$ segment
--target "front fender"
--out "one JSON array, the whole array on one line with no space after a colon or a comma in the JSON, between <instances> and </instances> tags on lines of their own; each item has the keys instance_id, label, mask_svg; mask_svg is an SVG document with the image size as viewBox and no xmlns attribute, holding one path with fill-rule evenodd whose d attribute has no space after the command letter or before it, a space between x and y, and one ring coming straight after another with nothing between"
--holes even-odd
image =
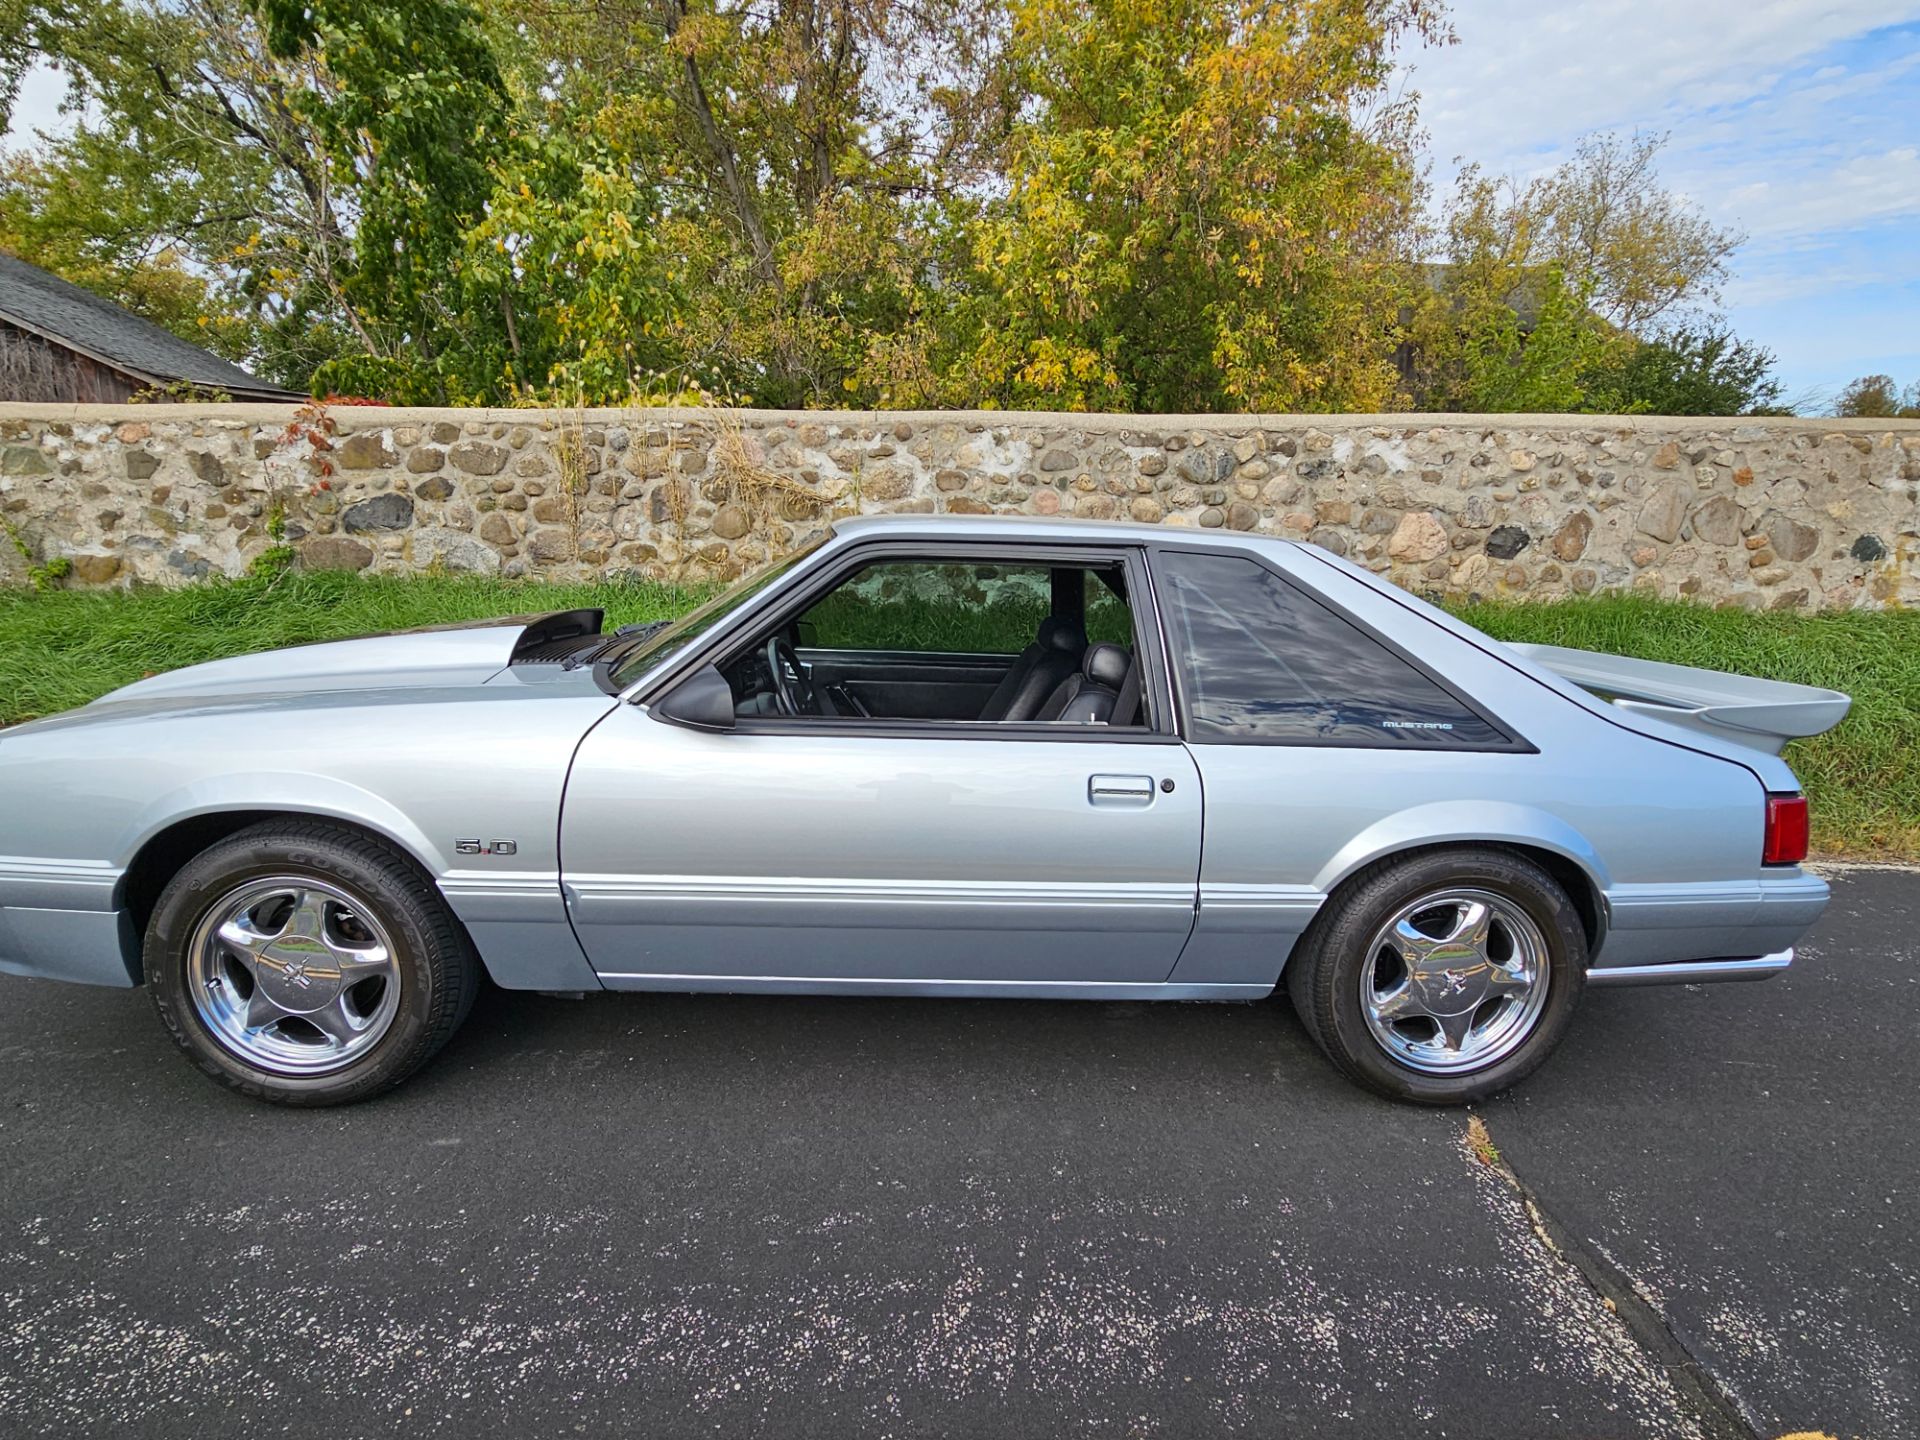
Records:
<instances>
[{"instance_id":1,"label":"front fender","mask_svg":"<svg viewBox=\"0 0 1920 1440\"><path fill-rule=\"evenodd\" d=\"M180 822L212 814L241 811L268 811L303 814L335 819L375 831L407 851L436 878L447 873L449 859L403 811L370 790L332 776L302 772L242 771L201 778L146 802L116 838L114 846L115 863L124 871L155 836Z\"/></svg>"}]
</instances>

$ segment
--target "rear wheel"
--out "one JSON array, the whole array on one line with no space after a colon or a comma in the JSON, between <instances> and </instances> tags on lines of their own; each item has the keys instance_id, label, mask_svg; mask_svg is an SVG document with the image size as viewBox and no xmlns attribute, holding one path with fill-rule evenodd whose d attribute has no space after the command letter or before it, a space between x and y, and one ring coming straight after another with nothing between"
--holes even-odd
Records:
<instances>
[{"instance_id":1,"label":"rear wheel","mask_svg":"<svg viewBox=\"0 0 1920 1440\"><path fill-rule=\"evenodd\" d=\"M1432 1104L1466 1103L1504 1089L1530 1073L1560 1041L1583 987L1587 960L1586 932L1571 900L1545 869L1516 853L1487 846L1432 851L1378 864L1348 882L1303 941L1285 971L1290 995L1309 1032L1337 1067L1358 1082L1390 1097Z\"/></svg>"},{"instance_id":2,"label":"rear wheel","mask_svg":"<svg viewBox=\"0 0 1920 1440\"><path fill-rule=\"evenodd\" d=\"M274 1103L313 1106L356 1102L397 1084L441 1047L465 1017L477 987L479 962L436 891L403 853L373 837L321 822L271 822L240 832L190 860L163 892L147 929L145 962L150 992L169 1031L196 1067L229 1087Z\"/></svg>"}]
</instances>

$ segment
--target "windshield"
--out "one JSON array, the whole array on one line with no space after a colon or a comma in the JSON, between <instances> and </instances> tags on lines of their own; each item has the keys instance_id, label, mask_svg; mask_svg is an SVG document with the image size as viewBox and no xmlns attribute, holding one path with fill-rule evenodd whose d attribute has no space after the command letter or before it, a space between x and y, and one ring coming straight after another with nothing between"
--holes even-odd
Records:
<instances>
[{"instance_id":1,"label":"windshield","mask_svg":"<svg viewBox=\"0 0 1920 1440\"><path fill-rule=\"evenodd\" d=\"M830 536L824 534L798 550L750 574L660 632L635 636L634 647L614 656L607 671L614 690L624 689L648 670L672 657L754 596L782 577L823 545Z\"/></svg>"}]
</instances>

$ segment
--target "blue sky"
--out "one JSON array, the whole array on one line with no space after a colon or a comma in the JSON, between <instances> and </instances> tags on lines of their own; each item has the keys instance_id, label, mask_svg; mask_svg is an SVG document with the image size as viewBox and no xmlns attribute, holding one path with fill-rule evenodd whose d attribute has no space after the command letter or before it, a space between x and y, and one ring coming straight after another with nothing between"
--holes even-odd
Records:
<instances>
[{"instance_id":1,"label":"blue sky","mask_svg":"<svg viewBox=\"0 0 1920 1440\"><path fill-rule=\"evenodd\" d=\"M1821 409L1846 381L1866 373L1889 372L1902 384L1920 378L1920 0L1601 0L1543 6L1538 0L1459 0L1449 11L1459 44L1406 54L1404 83L1419 91L1438 184L1446 185L1458 156L1521 179L1553 168L1583 134L1598 130L1666 132L1663 176L1713 218L1748 234L1721 300L1737 331L1775 351L1788 398Z\"/></svg>"},{"instance_id":2,"label":"blue sky","mask_svg":"<svg viewBox=\"0 0 1920 1440\"><path fill-rule=\"evenodd\" d=\"M1662 173L1716 221L1747 234L1721 301L1738 332L1774 350L1789 399L1817 411L1854 376L1884 371L1903 384L1920 378L1920 0L1455 0L1449 11L1459 44L1407 53L1401 83L1419 91L1438 185L1447 185L1457 156L1523 179L1554 167L1584 133L1603 130L1669 133ZM54 124L63 85L43 69L30 76L14 118L13 141L37 126Z\"/></svg>"}]
</instances>

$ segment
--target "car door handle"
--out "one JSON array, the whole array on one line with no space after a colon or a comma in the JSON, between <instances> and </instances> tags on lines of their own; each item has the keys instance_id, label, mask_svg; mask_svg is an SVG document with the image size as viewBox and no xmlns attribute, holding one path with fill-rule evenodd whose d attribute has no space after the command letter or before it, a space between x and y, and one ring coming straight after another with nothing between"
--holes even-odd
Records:
<instances>
[{"instance_id":1,"label":"car door handle","mask_svg":"<svg viewBox=\"0 0 1920 1440\"><path fill-rule=\"evenodd\" d=\"M1107 806L1143 806L1152 803L1155 786L1152 777L1135 775L1092 775L1088 782L1088 799L1091 804Z\"/></svg>"}]
</instances>

